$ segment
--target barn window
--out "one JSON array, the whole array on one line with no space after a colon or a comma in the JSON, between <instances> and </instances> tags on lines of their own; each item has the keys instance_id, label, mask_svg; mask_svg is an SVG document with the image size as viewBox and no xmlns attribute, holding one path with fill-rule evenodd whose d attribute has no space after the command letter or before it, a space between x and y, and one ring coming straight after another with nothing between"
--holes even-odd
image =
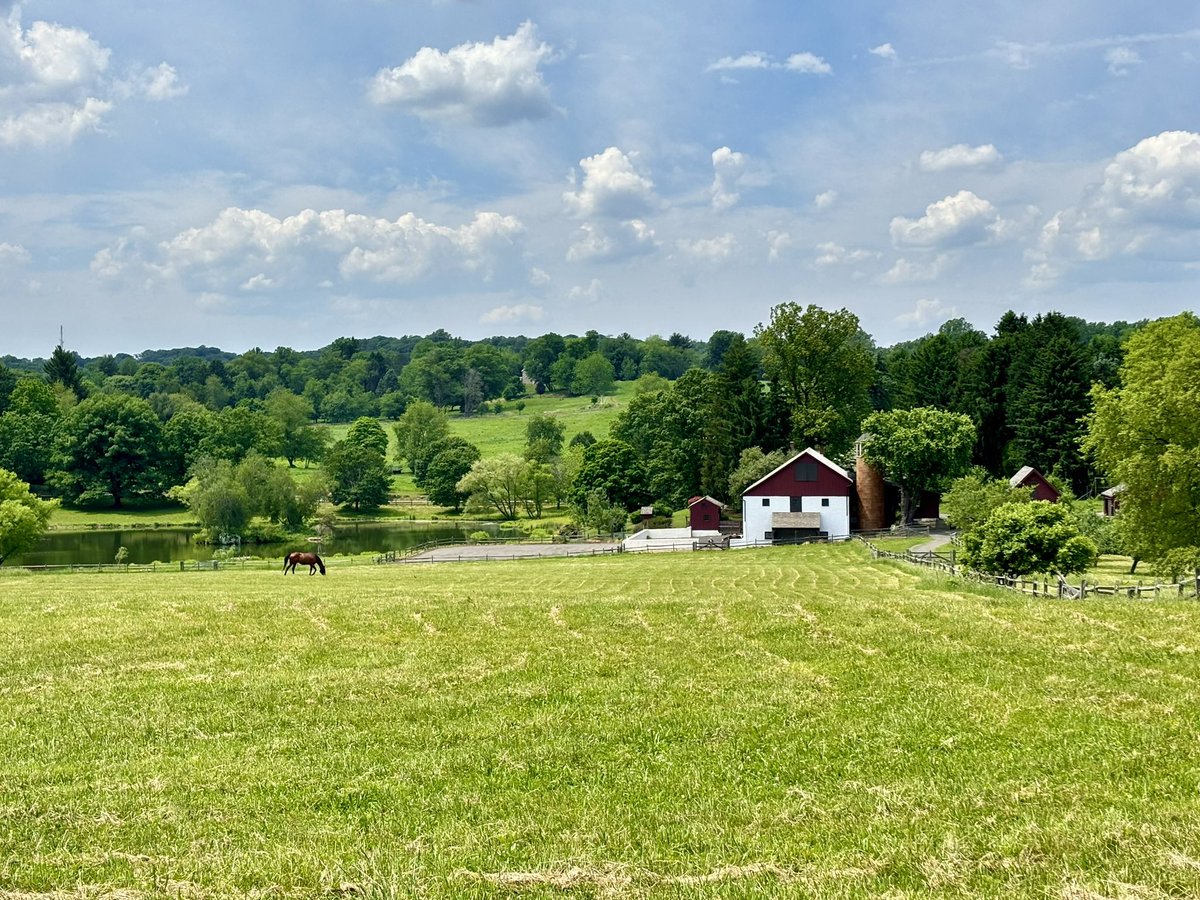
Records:
<instances>
[{"instance_id":1,"label":"barn window","mask_svg":"<svg viewBox=\"0 0 1200 900\"><path fill-rule=\"evenodd\" d=\"M773 531L769 530L764 532L764 540L769 541L773 541Z\"/></svg>"},{"instance_id":2,"label":"barn window","mask_svg":"<svg viewBox=\"0 0 1200 900\"><path fill-rule=\"evenodd\" d=\"M763 498L762 501L762 506L767 508L770 504L770 498Z\"/></svg>"},{"instance_id":3,"label":"barn window","mask_svg":"<svg viewBox=\"0 0 1200 900\"><path fill-rule=\"evenodd\" d=\"M830 503L829 498L822 498L821 503L821 507L829 507Z\"/></svg>"},{"instance_id":4,"label":"barn window","mask_svg":"<svg viewBox=\"0 0 1200 900\"><path fill-rule=\"evenodd\" d=\"M790 497L790 512L796 513L803 512L803 497Z\"/></svg>"},{"instance_id":5,"label":"barn window","mask_svg":"<svg viewBox=\"0 0 1200 900\"><path fill-rule=\"evenodd\" d=\"M794 471L795 473L795 480L799 482L813 482L817 481L817 475L818 467L816 463L801 462L796 464Z\"/></svg>"}]
</instances>

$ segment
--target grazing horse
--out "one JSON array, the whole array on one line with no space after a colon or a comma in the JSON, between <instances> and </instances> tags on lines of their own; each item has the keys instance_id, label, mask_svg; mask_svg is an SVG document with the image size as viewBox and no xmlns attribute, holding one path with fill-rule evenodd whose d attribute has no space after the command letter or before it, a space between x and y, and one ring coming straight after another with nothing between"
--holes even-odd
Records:
<instances>
[{"instance_id":1,"label":"grazing horse","mask_svg":"<svg viewBox=\"0 0 1200 900\"><path fill-rule=\"evenodd\" d=\"M292 552L285 557L284 564L284 575L290 571L294 574L297 564L308 565L310 569L310 576L315 574L318 567L322 576L326 575L326 568L319 555L309 552Z\"/></svg>"}]
</instances>

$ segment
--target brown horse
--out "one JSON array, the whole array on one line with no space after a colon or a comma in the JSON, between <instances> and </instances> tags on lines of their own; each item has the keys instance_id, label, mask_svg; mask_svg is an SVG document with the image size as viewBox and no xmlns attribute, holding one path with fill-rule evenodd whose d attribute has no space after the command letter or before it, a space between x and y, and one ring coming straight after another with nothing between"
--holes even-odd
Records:
<instances>
[{"instance_id":1,"label":"brown horse","mask_svg":"<svg viewBox=\"0 0 1200 900\"><path fill-rule=\"evenodd\" d=\"M326 575L326 568L319 555L309 552L292 552L285 557L283 570L286 575L290 570L293 574L297 565L308 565L310 569L310 576L315 574L318 567L322 576Z\"/></svg>"}]
</instances>

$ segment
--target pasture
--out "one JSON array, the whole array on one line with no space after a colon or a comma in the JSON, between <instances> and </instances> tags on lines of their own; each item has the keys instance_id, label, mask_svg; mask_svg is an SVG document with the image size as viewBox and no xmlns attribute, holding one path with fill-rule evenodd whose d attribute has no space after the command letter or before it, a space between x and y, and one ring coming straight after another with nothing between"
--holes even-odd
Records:
<instances>
[{"instance_id":1,"label":"pasture","mask_svg":"<svg viewBox=\"0 0 1200 900\"><path fill-rule=\"evenodd\" d=\"M613 421L634 395L634 382L617 382L614 393L600 398L594 406L590 397L567 397L555 394L531 395L524 398L525 408L518 412L514 402L506 402L502 413L485 413L469 417L453 414L448 417L451 435L463 438L476 445L486 458L504 453L522 454L525 446L525 428L529 418L540 413L559 419L565 426L564 444L581 431L590 431L597 440L607 437ZM392 421L380 421L389 435L388 460L395 460L398 451ZM350 429L350 424L326 425L335 441L344 438Z\"/></svg>"},{"instance_id":2,"label":"pasture","mask_svg":"<svg viewBox=\"0 0 1200 900\"><path fill-rule=\"evenodd\" d=\"M1147 898L1200 895L1200 607L1194 602L1043 601L960 585L893 562L873 562L857 544L748 551L428 566L330 566L326 578L258 571L30 577L0 574L0 897L228 897L714 896Z\"/></svg>"}]
</instances>

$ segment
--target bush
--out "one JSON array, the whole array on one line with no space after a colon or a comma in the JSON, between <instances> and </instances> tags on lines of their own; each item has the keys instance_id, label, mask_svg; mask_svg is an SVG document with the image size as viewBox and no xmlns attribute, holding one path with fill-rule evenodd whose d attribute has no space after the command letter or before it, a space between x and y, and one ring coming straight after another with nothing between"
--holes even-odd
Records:
<instances>
[{"instance_id":1,"label":"bush","mask_svg":"<svg viewBox=\"0 0 1200 900\"><path fill-rule=\"evenodd\" d=\"M1081 536L1070 521L1068 510L1060 505L1037 501L1028 503L1010 503L997 508L984 522L963 535L963 560L967 566L984 572L1012 576L1044 572L1055 572L1065 575L1084 571L1094 563L1097 555L1096 545L1089 539Z\"/></svg>"}]
</instances>

